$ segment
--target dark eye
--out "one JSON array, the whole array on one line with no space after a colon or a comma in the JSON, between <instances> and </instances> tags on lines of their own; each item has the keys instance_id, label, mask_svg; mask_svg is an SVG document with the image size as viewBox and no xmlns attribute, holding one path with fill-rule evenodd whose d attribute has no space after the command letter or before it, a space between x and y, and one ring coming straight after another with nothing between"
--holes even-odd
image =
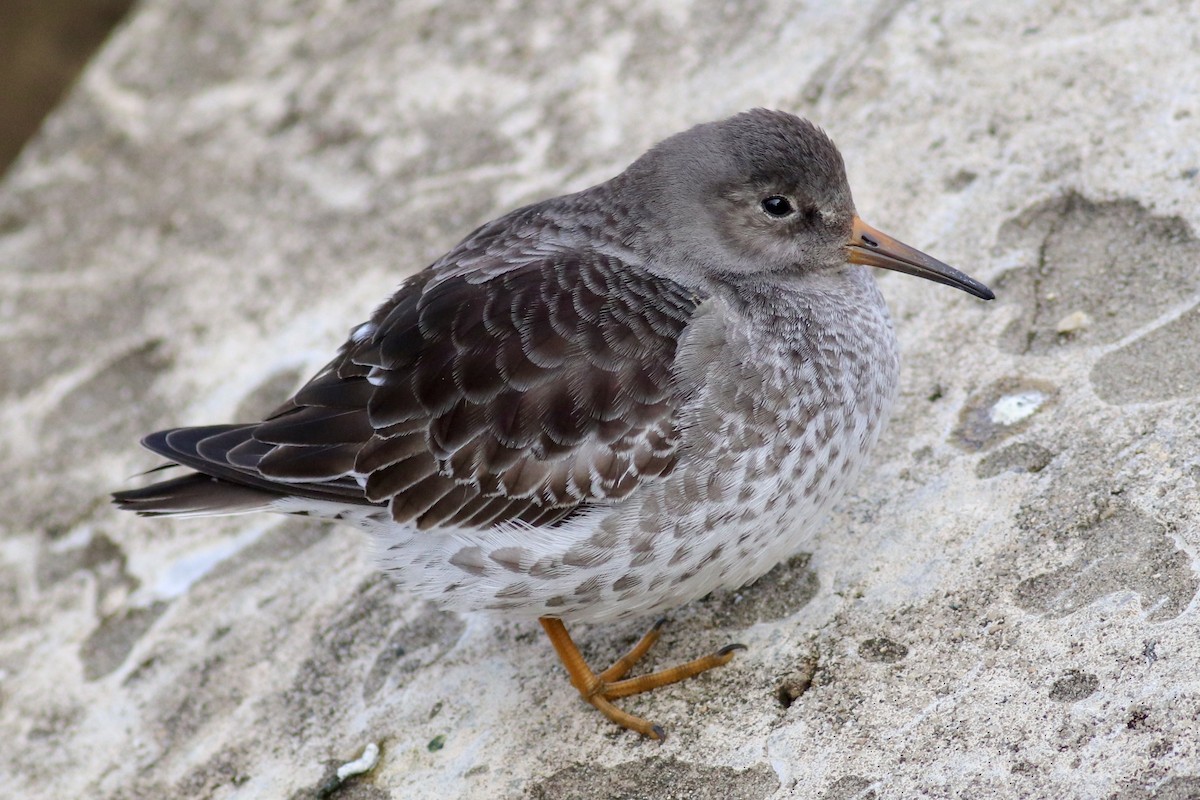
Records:
<instances>
[{"instance_id":1,"label":"dark eye","mask_svg":"<svg viewBox=\"0 0 1200 800\"><path fill-rule=\"evenodd\" d=\"M761 206L765 212L774 217L780 218L785 217L793 213L794 209L791 203L786 197L775 195L766 198L762 201Z\"/></svg>"}]
</instances>

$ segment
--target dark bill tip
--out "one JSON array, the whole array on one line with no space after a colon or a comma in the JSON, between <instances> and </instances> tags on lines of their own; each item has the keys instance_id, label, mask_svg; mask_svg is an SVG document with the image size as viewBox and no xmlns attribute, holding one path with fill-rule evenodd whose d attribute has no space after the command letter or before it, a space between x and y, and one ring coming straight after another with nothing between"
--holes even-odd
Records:
<instances>
[{"instance_id":1,"label":"dark bill tip","mask_svg":"<svg viewBox=\"0 0 1200 800\"><path fill-rule=\"evenodd\" d=\"M851 263L898 271L957 288L985 300L992 300L996 296L987 286L950 266L875 229L855 215L850 241L847 245L847 258Z\"/></svg>"}]
</instances>

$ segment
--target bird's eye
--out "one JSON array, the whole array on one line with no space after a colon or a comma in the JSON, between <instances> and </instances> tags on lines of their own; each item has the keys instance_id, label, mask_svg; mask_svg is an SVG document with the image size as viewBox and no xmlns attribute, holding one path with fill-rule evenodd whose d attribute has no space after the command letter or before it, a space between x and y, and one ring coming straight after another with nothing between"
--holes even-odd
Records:
<instances>
[{"instance_id":1,"label":"bird's eye","mask_svg":"<svg viewBox=\"0 0 1200 800\"><path fill-rule=\"evenodd\" d=\"M766 213L773 217L780 218L791 215L794 211L792 204L786 197L776 195L765 198L761 203L761 206Z\"/></svg>"}]
</instances>

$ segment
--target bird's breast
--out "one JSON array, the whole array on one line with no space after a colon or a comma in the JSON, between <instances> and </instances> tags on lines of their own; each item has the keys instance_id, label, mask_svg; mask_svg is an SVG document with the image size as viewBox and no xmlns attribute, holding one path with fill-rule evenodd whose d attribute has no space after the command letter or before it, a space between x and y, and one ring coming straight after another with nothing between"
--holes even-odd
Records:
<instances>
[{"instance_id":1,"label":"bird's breast","mask_svg":"<svg viewBox=\"0 0 1200 800\"><path fill-rule=\"evenodd\" d=\"M882 298L871 280L837 295L782 297L778 305L748 314L729 308L715 311L701 326L688 346L703 345L703 359L691 359L700 376L682 416L683 459L662 487L661 518L677 539L694 541L693 551L710 552L708 542L721 546L712 566L680 563L683 574L695 571L700 593L706 583L728 586L751 581L800 548L830 508L853 482L886 424L896 395L899 363L896 339Z\"/></svg>"}]
</instances>

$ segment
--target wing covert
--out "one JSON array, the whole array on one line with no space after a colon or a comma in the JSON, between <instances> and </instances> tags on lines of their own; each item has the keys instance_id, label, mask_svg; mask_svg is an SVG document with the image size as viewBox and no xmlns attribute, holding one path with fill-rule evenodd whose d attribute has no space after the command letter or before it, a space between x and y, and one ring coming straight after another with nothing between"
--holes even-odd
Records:
<instances>
[{"instance_id":1,"label":"wing covert","mask_svg":"<svg viewBox=\"0 0 1200 800\"><path fill-rule=\"evenodd\" d=\"M367 502L390 505L392 518L426 528L448 525L481 526L512 520L539 524L563 518L582 505L626 497L642 480L667 474L674 466L676 441L673 367L679 339L700 299L678 285L606 253L568 250L551 253L515 253L510 249L502 266L477 256L474 270L431 268L413 277L355 333L336 357L286 405L253 430L253 443L271 445L257 463L260 475L298 490L300 484L356 478Z\"/></svg>"}]
</instances>

